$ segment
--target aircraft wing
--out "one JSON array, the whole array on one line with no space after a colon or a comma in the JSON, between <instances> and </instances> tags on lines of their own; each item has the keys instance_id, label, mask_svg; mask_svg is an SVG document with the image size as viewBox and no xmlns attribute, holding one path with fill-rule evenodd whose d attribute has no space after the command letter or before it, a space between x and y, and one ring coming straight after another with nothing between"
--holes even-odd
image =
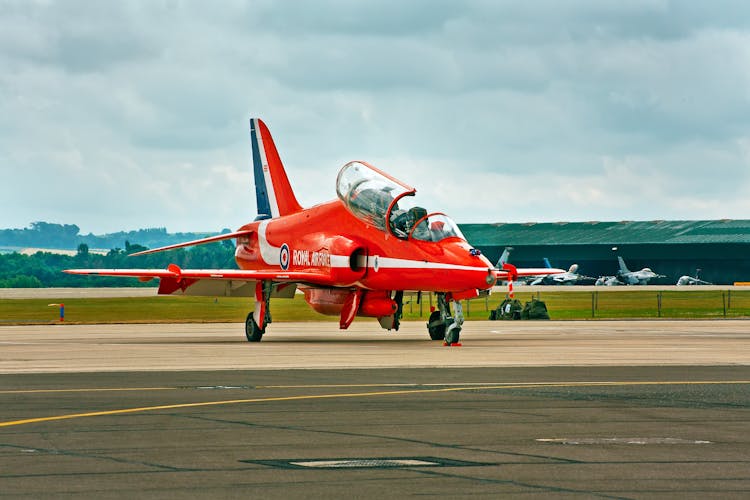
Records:
<instances>
[{"instance_id":1,"label":"aircraft wing","mask_svg":"<svg viewBox=\"0 0 750 500\"><path fill-rule=\"evenodd\" d=\"M72 269L63 271L69 274L123 277L133 277L145 282L155 278L160 279L158 294L163 295L232 296L255 296L255 283L260 280L271 280L275 282L275 292L272 296L293 296L297 283L328 285L331 277L326 273L261 271L226 269L182 269L172 263L167 269ZM283 294L284 290L292 295Z\"/></svg>"},{"instance_id":2,"label":"aircraft wing","mask_svg":"<svg viewBox=\"0 0 750 500\"><path fill-rule=\"evenodd\" d=\"M514 280L518 277L541 277L554 274L564 273L565 270L554 268L516 268L506 263L503 267L503 269L495 269L494 272L497 279L506 281L512 278Z\"/></svg>"},{"instance_id":3,"label":"aircraft wing","mask_svg":"<svg viewBox=\"0 0 750 500\"><path fill-rule=\"evenodd\" d=\"M145 255L185 247L198 245L237 238L246 237L255 232L252 230L242 230L231 233L227 233L214 236L171 245L153 249L146 250L130 254L129 257Z\"/></svg>"},{"instance_id":4,"label":"aircraft wing","mask_svg":"<svg viewBox=\"0 0 750 500\"><path fill-rule=\"evenodd\" d=\"M546 276L548 275L564 273L566 271L561 269L555 268L517 268L517 276Z\"/></svg>"}]
</instances>

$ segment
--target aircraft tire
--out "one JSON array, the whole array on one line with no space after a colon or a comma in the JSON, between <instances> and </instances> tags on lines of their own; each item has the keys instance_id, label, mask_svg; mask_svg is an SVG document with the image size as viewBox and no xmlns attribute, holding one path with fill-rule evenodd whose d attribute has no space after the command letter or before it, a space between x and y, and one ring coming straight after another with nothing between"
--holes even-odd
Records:
<instances>
[{"instance_id":1,"label":"aircraft tire","mask_svg":"<svg viewBox=\"0 0 750 500\"><path fill-rule=\"evenodd\" d=\"M445 336L446 329L446 325L442 322L438 324L441 318L440 311L433 311L430 315L429 320L427 324L428 332L432 340L443 340ZM436 324L430 327L434 323Z\"/></svg>"},{"instance_id":2,"label":"aircraft tire","mask_svg":"<svg viewBox=\"0 0 750 500\"><path fill-rule=\"evenodd\" d=\"M246 318L245 327L245 332L248 342L260 342L265 331L260 329L254 320L253 312L250 312Z\"/></svg>"},{"instance_id":3,"label":"aircraft tire","mask_svg":"<svg viewBox=\"0 0 750 500\"><path fill-rule=\"evenodd\" d=\"M455 344L459 343L461 329L460 325L455 327L456 328L448 329L444 337L444 342L447 344Z\"/></svg>"}]
</instances>

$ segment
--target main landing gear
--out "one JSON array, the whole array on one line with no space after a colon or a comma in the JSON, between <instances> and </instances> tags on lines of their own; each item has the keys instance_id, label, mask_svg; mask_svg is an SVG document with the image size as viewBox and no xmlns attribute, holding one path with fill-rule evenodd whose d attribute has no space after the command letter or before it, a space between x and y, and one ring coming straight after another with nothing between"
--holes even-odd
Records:
<instances>
[{"instance_id":1,"label":"main landing gear","mask_svg":"<svg viewBox=\"0 0 750 500\"><path fill-rule=\"evenodd\" d=\"M464 319L460 302L456 301L454 306L455 310L455 317L451 316L450 306L445 293L439 292L437 296L438 309L432 312L427 323L428 332L432 340L444 340L445 345L458 345L461 329Z\"/></svg>"},{"instance_id":2,"label":"main landing gear","mask_svg":"<svg viewBox=\"0 0 750 500\"><path fill-rule=\"evenodd\" d=\"M270 299L273 283L270 281L260 281L256 283L255 310L249 313L245 322L245 331L246 337L249 342L260 342L265 331L266 325L271 323L270 304Z\"/></svg>"},{"instance_id":3,"label":"main landing gear","mask_svg":"<svg viewBox=\"0 0 750 500\"><path fill-rule=\"evenodd\" d=\"M245 322L245 333L246 337L249 342L260 342L264 333L265 333L265 328L261 329L257 324L254 319L254 312L251 311L248 315Z\"/></svg>"}]
</instances>

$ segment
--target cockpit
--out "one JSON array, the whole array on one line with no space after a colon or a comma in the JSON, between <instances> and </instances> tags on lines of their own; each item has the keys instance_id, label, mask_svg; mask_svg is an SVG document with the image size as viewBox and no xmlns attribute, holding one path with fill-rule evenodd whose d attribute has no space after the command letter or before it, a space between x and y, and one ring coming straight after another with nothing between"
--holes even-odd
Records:
<instances>
[{"instance_id":1,"label":"cockpit","mask_svg":"<svg viewBox=\"0 0 750 500\"><path fill-rule=\"evenodd\" d=\"M366 162L352 161L343 167L337 176L337 193L340 200L353 215L369 225L388 232L397 238L436 242L449 238L465 239L455 222L446 215L438 212L430 213L414 201L416 190L379 170Z\"/></svg>"}]
</instances>

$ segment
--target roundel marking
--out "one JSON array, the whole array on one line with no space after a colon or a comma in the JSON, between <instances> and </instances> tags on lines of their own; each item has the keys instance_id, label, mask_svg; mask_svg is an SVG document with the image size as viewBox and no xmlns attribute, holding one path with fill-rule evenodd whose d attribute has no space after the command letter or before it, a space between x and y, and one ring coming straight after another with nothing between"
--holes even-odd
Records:
<instances>
[{"instance_id":1,"label":"roundel marking","mask_svg":"<svg viewBox=\"0 0 750 500\"><path fill-rule=\"evenodd\" d=\"M289 268L290 258L290 252L289 247L285 242L280 248L280 252L279 256L280 266L282 270L286 270Z\"/></svg>"}]
</instances>

